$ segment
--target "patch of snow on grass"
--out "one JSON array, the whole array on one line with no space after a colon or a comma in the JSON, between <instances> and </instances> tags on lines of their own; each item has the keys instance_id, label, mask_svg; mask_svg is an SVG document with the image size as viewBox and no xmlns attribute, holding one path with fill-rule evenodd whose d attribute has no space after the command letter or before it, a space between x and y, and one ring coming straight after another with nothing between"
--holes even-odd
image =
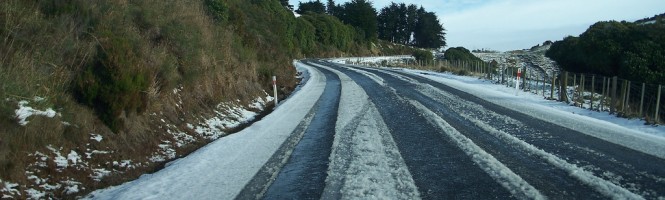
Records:
<instances>
[{"instance_id":1,"label":"patch of snow on grass","mask_svg":"<svg viewBox=\"0 0 665 200\"><path fill-rule=\"evenodd\" d=\"M120 162L116 161L113 161L113 165L116 167L125 168L134 168L134 166L132 164L132 160L121 160Z\"/></svg>"},{"instance_id":2,"label":"patch of snow on grass","mask_svg":"<svg viewBox=\"0 0 665 200\"><path fill-rule=\"evenodd\" d=\"M26 190L25 191L29 197L29 199L44 199L45 195L46 197L46 192L37 190L33 188L30 188Z\"/></svg>"},{"instance_id":3,"label":"patch of snow on grass","mask_svg":"<svg viewBox=\"0 0 665 200\"><path fill-rule=\"evenodd\" d=\"M29 102L24 100L25 101L20 101L18 104L19 108L15 111L15 115L16 117L19 121L18 123L23 126L27 125L29 121L27 121L27 118L32 116L34 115L41 116L45 116L51 118L55 117L57 113L51 108L49 108L44 111L33 109L32 107L26 106L30 103Z\"/></svg>"},{"instance_id":4,"label":"patch of snow on grass","mask_svg":"<svg viewBox=\"0 0 665 200\"><path fill-rule=\"evenodd\" d=\"M73 194L78 193L80 192L79 185L69 185L65 187L64 192L65 194L69 195Z\"/></svg>"},{"instance_id":5,"label":"patch of snow on grass","mask_svg":"<svg viewBox=\"0 0 665 200\"><path fill-rule=\"evenodd\" d=\"M222 130L223 126L221 124L221 120L217 117L212 117L214 118L207 119L203 125L194 127L194 131L204 138L208 139L209 140L214 140L220 137L225 134Z\"/></svg>"},{"instance_id":6,"label":"patch of snow on grass","mask_svg":"<svg viewBox=\"0 0 665 200\"><path fill-rule=\"evenodd\" d=\"M69 154L67 156L67 160L72 162L73 165L75 165L79 162L81 161L81 157L73 150L71 150Z\"/></svg>"},{"instance_id":7,"label":"patch of snow on grass","mask_svg":"<svg viewBox=\"0 0 665 200\"><path fill-rule=\"evenodd\" d=\"M54 157L54 161L56 165L59 169L58 170L68 167L69 163L68 164L68 159L61 155L60 151L57 149L56 149L49 145L47 148L52 151L55 155Z\"/></svg>"},{"instance_id":8,"label":"patch of snow on grass","mask_svg":"<svg viewBox=\"0 0 665 200\"><path fill-rule=\"evenodd\" d=\"M96 142L101 142L103 140L103 136L99 134L91 134L91 135L90 139L93 140L98 141Z\"/></svg>"},{"instance_id":9,"label":"patch of snow on grass","mask_svg":"<svg viewBox=\"0 0 665 200\"><path fill-rule=\"evenodd\" d=\"M99 182L103 179L102 178L112 173L112 171L103 168L100 168L96 169L92 169L93 173L93 174L90 175L90 179L91 178L96 181Z\"/></svg>"},{"instance_id":10,"label":"patch of snow on grass","mask_svg":"<svg viewBox=\"0 0 665 200\"><path fill-rule=\"evenodd\" d=\"M0 193L5 194L0 198L3 199L9 198L13 199L17 196L21 196L21 194L18 189L15 188L19 186L19 184L9 182L1 180L0 178L0 183L3 183L2 188L0 188Z\"/></svg>"},{"instance_id":11,"label":"patch of snow on grass","mask_svg":"<svg viewBox=\"0 0 665 200\"><path fill-rule=\"evenodd\" d=\"M153 162L161 162L172 159L176 157L176 152L173 148L170 141L163 141L163 143L158 145L159 146L159 150L150 157L149 160Z\"/></svg>"},{"instance_id":12,"label":"patch of snow on grass","mask_svg":"<svg viewBox=\"0 0 665 200\"><path fill-rule=\"evenodd\" d=\"M108 151L94 150L90 151L90 149L86 149L90 152L86 152L86 157L87 159L91 159L94 154L108 154L113 152Z\"/></svg>"}]
</instances>

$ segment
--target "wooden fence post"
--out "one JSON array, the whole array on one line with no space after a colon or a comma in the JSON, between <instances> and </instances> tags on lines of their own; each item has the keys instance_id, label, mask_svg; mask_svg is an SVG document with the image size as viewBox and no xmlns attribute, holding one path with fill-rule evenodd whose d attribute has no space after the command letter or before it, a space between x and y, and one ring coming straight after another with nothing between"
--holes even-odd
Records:
<instances>
[{"instance_id":1,"label":"wooden fence post","mask_svg":"<svg viewBox=\"0 0 665 200\"><path fill-rule=\"evenodd\" d=\"M609 100L609 102L606 98L605 100L606 102L604 103L608 104L609 110L610 108L610 113L612 112L611 109L612 111L612 106L609 106L609 104L612 104L612 95L610 91L610 88L612 84L612 80L611 78L607 78L607 97L611 98Z\"/></svg>"},{"instance_id":2,"label":"wooden fence post","mask_svg":"<svg viewBox=\"0 0 665 200\"><path fill-rule=\"evenodd\" d=\"M610 112L611 114L615 113L616 109L615 106L617 102L616 95L618 76L617 78L616 76L612 78L612 87L610 92L611 94L611 99Z\"/></svg>"},{"instance_id":3,"label":"wooden fence post","mask_svg":"<svg viewBox=\"0 0 665 200\"><path fill-rule=\"evenodd\" d=\"M580 87L579 94L580 104L580 108L583 108L584 100L584 96L585 82L585 78L584 74L580 74Z\"/></svg>"},{"instance_id":4,"label":"wooden fence post","mask_svg":"<svg viewBox=\"0 0 665 200\"><path fill-rule=\"evenodd\" d=\"M603 84L601 90L602 90L602 94L600 102L600 111L602 112L604 108L604 105L603 104L605 103L606 93L606 77L603 77Z\"/></svg>"},{"instance_id":5,"label":"wooden fence post","mask_svg":"<svg viewBox=\"0 0 665 200\"><path fill-rule=\"evenodd\" d=\"M639 117L643 117L643 105L644 101L645 87L646 83L642 83L641 97L640 104L639 113Z\"/></svg>"},{"instance_id":6,"label":"wooden fence post","mask_svg":"<svg viewBox=\"0 0 665 200\"><path fill-rule=\"evenodd\" d=\"M592 110L594 109L593 102L594 104L595 88L595 75L592 75L591 88L591 96L590 100L591 98L590 109Z\"/></svg>"},{"instance_id":7,"label":"wooden fence post","mask_svg":"<svg viewBox=\"0 0 665 200\"><path fill-rule=\"evenodd\" d=\"M521 87L523 91L527 91L527 74L526 67L524 67L523 69L522 67L521 73L522 71L520 79L521 81L521 85L522 85Z\"/></svg>"},{"instance_id":8,"label":"wooden fence post","mask_svg":"<svg viewBox=\"0 0 665 200\"><path fill-rule=\"evenodd\" d=\"M551 89L550 99L552 99L553 101L554 97L554 91L556 79L556 76L552 76Z\"/></svg>"},{"instance_id":9,"label":"wooden fence post","mask_svg":"<svg viewBox=\"0 0 665 200\"><path fill-rule=\"evenodd\" d=\"M627 86L625 105L623 106L627 107L630 107L630 102L631 86L631 81L627 81L627 85L626 88ZM627 112L630 112L630 110L624 109L624 111L627 115Z\"/></svg>"},{"instance_id":10,"label":"wooden fence post","mask_svg":"<svg viewBox=\"0 0 665 200\"><path fill-rule=\"evenodd\" d=\"M565 101L566 103L570 103L568 96L567 90L568 82L568 73L569 72L565 71L562 76L563 80L561 80L562 87L561 85L562 90L560 91L559 98L561 101Z\"/></svg>"},{"instance_id":11,"label":"wooden fence post","mask_svg":"<svg viewBox=\"0 0 665 200\"><path fill-rule=\"evenodd\" d=\"M660 85L658 86L657 99L655 115L655 123L658 123L659 121L659 117L660 101L661 97L662 85Z\"/></svg>"}]
</instances>

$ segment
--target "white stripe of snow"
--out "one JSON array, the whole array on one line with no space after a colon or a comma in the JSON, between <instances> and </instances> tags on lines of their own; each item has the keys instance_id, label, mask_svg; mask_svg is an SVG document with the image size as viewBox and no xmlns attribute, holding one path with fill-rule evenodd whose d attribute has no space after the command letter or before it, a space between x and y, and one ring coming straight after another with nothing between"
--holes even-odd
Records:
<instances>
[{"instance_id":1,"label":"white stripe of snow","mask_svg":"<svg viewBox=\"0 0 665 200\"><path fill-rule=\"evenodd\" d=\"M401 156L395 142L391 136L386 124L377 109L363 89L345 74L325 66L315 65L336 73L339 77L342 85L335 137L323 199L365 199L369 198L382 199L420 199L418 190L405 162ZM337 192L342 193L337 196Z\"/></svg>"},{"instance_id":2,"label":"white stripe of snow","mask_svg":"<svg viewBox=\"0 0 665 200\"><path fill-rule=\"evenodd\" d=\"M385 85L385 83L384 79L372 73L367 72L367 71L355 69L355 68L344 65L343 67L346 69L353 71L354 71L363 75L364 75L373 80L380 85L383 86Z\"/></svg>"},{"instance_id":3,"label":"white stripe of snow","mask_svg":"<svg viewBox=\"0 0 665 200\"><path fill-rule=\"evenodd\" d=\"M505 142L521 148L526 151L537 155L545 160L549 163L568 172L573 177L597 190L601 193L615 199L641 199L642 197L631 192L608 181L595 176L590 172L571 164L560 158L523 141L518 138L503 131L495 129L494 127L464 113L459 113L459 115L475 124L479 127L487 131L494 136L501 139ZM448 93L432 86L430 86L428 88L440 94L448 94ZM466 106L481 107L483 106L470 102L463 102ZM419 92L420 92L436 100L437 98L419 88ZM403 76L390 72L387 73L399 78ZM414 84L418 84L425 87L429 86L428 85L413 82ZM491 114L495 115L497 114L491 111Z\"/></svg>"},{"instance_id":4,"label":"white stripe of snow","mask_svg":"<svg viewBox=\"0 0 665 200\"><path fill-rule=\"evenodd\" d=\"M533 96L526 92L522 93L518 96L514 96L514 91L501 85L495 85L470 77L461 77L448 74L438 74L437 76L421 74L419 70L404 70L406 71L444 84L454 88L471 94L493 103L527 115L595 137L613 143L665 159L665 136L663 132L659 130L652 130L634 126L626 119L616 119L616 117L610 116L615 119L607 121L595 118L606 113L599 113L569 106L564 103L558 102L548 101L537 95ZM592 117L574 113L591 113Z\"/></svg>"},{"instance_id":5,"label":"white stripe of snow","mask_svg":"<svg viewBox=\"0 0 665 200\"><path fill-rule=\"evenodd\" d=\"M428 120L432 124L441 128L443 134L449 137L461 149L482 169L512 194L519 198L534 199L547 199L542 194L531 185L491 155L475 144L473 141L466 137L454 128L443 119L420 103L413 100L408 101L417 108Z\"/></svg>"},{"instance_id":6,"label":"white stripe of snow","mask_svg":"<svg viewBox=\"0 0 665 200\"><path fill-rule=\"evenodd\" d=\"M459 113L461 116L477 125L479 127L487 131L494 136L511 145L519 147L528 152L537 155L549 163L568 172L573 177L597 190L598 192L614 199L643 199L642 197L612 183L611 182L595 176L591 173L573 164L571 164L560 158L521 140L505 132L498 130L483 122L467 115Z\"/></svg>"},{"instance_id":7,"label":"white stripe of snow","mask_svg":"<svg viewBox=\"0 0 665 200\"><path fill-rule=\"evenodd\" d=\"M186 157L172 162L169 166L153 174L142 175L139 179L121 185L95 191L87 198L100 199L231 199L237 195L267 161L286 139L314 105L322 93L325 86L325 77L317 70L300 63L294 63L299 70L308 70L312 76L302 89L281 105L272 113L242 131L217 140L198 150Z\"/></svg>"}]
</instances>

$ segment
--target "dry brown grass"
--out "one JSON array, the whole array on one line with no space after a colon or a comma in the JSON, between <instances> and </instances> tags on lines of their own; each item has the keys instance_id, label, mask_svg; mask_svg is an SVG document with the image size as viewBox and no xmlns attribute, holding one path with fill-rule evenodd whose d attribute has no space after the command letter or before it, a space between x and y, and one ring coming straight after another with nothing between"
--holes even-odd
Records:
<instances>
[{"instance_id":1,"label":"dry brown grass","mask_svg":"<svg viewBox=\"0 0 665 200\"><path fill-rule=\"evenodd\" d=\"M45 153L50 152L45 146L62 147L62 152L73 150L81 154L88 149L111 150L113 154L94 157L88 161L91 166L108 166L108 160L130 159L138 163L144 163L162 141L172 140L160 127L159 119L163 118L178 127L185 127L185 123L194 123L213 115L210 109L222 102L239 100L245 103L262 94L262 90L270 86L265 74L259 73L259 68L266 68L269 73L280 77L283 95L295 86L295 70L290 65L292 57L278 46L273 48L274 41L262 40L262 36L242 32L235 25L213 23L199 0L177 1L112 1L104 2L79 0L69 1L39 1L7 0L0 3L0 98L0 180L31 186L25 172L36 159L26 155L39 151ZM98 117L99 112L74 97L72 89L73 83L79 74L96 59L97 53L113 45L111 37L124 37L130 40L136 61L127 66L119 66L138 73L145 73L149 78L148 86L140 93L146 100L144 112L123 112L117 117L125 122L115 133ZM66 169L59 172L52 163L35 175L49 177L53 184L68 177L84 183L87 191L132 179L147 171L158 169L161 164L150 164L109 177L100 182L89 179L90 169ZM32 107L39 109L54 108L60 115L53 118L34 116L28 119L30 123L25 126L18 125L14 113L20 100L29 100ZM195 143L178 149L179 153L186 154L208 142L201 139ZM91 142L91 133L103 135L104 139L101 143ZM46 98L41 103L32 100L36 96ZM185 88L177 95L173 93L173 88ZM251 41L259 41L259 47L251 46ZM260 60L267 55L272 60ZM153 117L151 113L157 113L159 118ZM181 103L181 108L173 105Z\"/></svg>"}]
</instances>

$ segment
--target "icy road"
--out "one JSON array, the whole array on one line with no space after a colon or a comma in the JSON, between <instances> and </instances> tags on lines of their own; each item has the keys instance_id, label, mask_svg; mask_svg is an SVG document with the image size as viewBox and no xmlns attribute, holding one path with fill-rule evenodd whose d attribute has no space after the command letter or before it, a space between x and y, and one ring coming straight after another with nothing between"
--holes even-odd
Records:
<instances>
[{"instance_id":1,"label":"icy road","mask_svg":"<svg viewBox=\"0 0 665 200\"><path fill-rule=\"evenodd\" d=\"M665 199L665 140L661 137L582 116L544 108L524 102L507 101L465 83L407 70L366 68L316 60L295 63L297 67L308 75L307 83L272 113L245 130L214 142L187 157L169 163L165 169L125 184L93 192L88 198L98 199L580 199Z\"/></svg>"}]
</instances>

